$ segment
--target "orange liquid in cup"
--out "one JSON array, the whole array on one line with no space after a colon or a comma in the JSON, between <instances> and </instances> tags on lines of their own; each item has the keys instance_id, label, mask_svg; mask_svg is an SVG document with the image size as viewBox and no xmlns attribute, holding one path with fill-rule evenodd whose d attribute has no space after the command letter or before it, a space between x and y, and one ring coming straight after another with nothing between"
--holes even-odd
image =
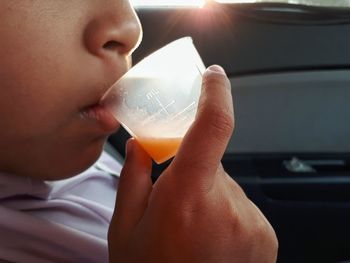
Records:
<instances>
[{"instance_id":1,"label":"orange liquid in cup","mask_svg":"<svg viewBox=\"0 0 350 263\"><path fill-rule=\"evenodd\" d=\"M143 148L152 158L157 164L160 164L175 156L176 153L181 143L183 138L182 137L180 138L136 138L139 143Z\"/></svg>"}]
</instances>

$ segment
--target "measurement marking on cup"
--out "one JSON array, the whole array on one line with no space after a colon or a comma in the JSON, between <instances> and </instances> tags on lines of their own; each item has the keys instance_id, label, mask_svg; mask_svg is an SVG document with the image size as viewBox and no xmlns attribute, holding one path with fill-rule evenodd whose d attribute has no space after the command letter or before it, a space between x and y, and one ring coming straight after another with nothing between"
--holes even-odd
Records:
<instances>
[{"instance_id":1,"label":"measurement marking on cup","mask_svg":"<svg viewBox=\"0 0 350 263\"><path fill-rule=\"evenodd\" d=\"M180 112L175 115L170 119L174 120L175 119L187 111L189 111L195 108L196 103L194 100L190 105L185 108Z\"/></svg>"},{"instance_id":2,"label":"measurement marking on cup","mask_svg":"<svg viewBox=\"0 0 350 263\"><path fill-rule=\"evenodd\" d=\"M155 95L159 94L159 90L151 89L151 91L146 94L147 99L150 100L154 97L152 96L157 96Z\"/></svg>"},{"instance_id":3,"label":"measurement marking on cup","mask_svg":"<svg viewBox=\"0 0 350 263\"><path fill-rule=\"evenodd\" d=\"M163 112L164 111L168 117L170 115L167 109L168 108L175 103L175 100L173 100L165 106L163 106L163 105L158 98L157 101L159 104L161 108L162 109L160 109L153 115L160 115L162 111Z\"/></svg>"},{"instance_id":4,"label":"measurement marking on cup","mask_svg":"<svg viewBox=\"0 0 350 263\"><path fill-rule=\"evenodd\" d=\"M144 125L151 121L157 120L156 119L156 117L160 115L164 111L168 117L170 115L167 109L168 108L175 103L175 100L173 100L165 106L160 102L158 98L156 98L156 99L159 104L161 108L151 116L147 117L143 122L142 120L142 125Z\"/></svg>"},{"instance_id":5,"label":"measurement marking on cup","mask_svg":"<svg viewBox=\"0 0 350 263\"><path fill-rule=\"evenodd\" d=\"M156 95L159 94L159 90L151 89L151 91L146 94L146 98L149 100L155 100L157 103L161 108L161 110L165 110L164 111L168 116L169 114L166 108L159 99L160 98Z\"/></svg>"},{"instance_id":6,"label":"measurement marking on cup","mask_svg":"<svg viewBox=\"0 0 350 263\"><path fill-rule=\"evenodd\" d=\"M167 108L173 103L169 103L168 105L164 106L157 96L155 98L158 103L159 104L161 108L160 112L163 111L169 116L170 115L168 111L167 112Z\"/></svg>"},{"instance_id":7,"label":"measurement marking on cup","mask_svg":"<svg viewBox=\"0 0 350 263\"><path fill-rule=\"evenodd\" d=\"M168 117L170 114L167 109L168 108L175 103L175 100L172 101L165 106L163 104L159 98L158 93L159 95L159 90L151 89L151 91L146 94L147 99L150 100L154 99L161 108L160 111L156 111L158 112L154 115L156 115L163 111Z\"/></svg>"}]
</instances>

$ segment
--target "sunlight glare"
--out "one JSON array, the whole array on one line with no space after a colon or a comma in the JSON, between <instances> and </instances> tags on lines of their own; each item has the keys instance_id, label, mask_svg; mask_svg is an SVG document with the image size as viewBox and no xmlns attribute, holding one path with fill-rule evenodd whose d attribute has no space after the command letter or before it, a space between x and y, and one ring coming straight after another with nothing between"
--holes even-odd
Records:
<instances>
[{"instance_id":1,"label":"sunlight glare","mask_svg":"<svg viewBox=\"0 0 350 263\"><path fill-rule=\"evenodd\" d=\"M199 8L204 6L206 1L207 0L130 0L131 4L135 7L197 7Z\"/></svg>"},{"instance_id":2,"label":"sunlight glare","mask_svg":"<svg viewBox=\"0 0 350 263\"><path fill-rule=\"evenodd\" d=\"M350 1L348 0L213 0L220 3L233 3L231 4L240 3L278 3L293 4L304 5L315 6L336 7L350 7Z\"/></svg>"},{"instance_id":3,"label":"sunlight glare","mask_svg":"<svg viewBox=\"0 0 350 263\"><path fill-rule=\"evenodd\" d=\"M256 0L215 0L216 2L223 3L254 3L258 1Z\"/></svg>"}]
</instances>

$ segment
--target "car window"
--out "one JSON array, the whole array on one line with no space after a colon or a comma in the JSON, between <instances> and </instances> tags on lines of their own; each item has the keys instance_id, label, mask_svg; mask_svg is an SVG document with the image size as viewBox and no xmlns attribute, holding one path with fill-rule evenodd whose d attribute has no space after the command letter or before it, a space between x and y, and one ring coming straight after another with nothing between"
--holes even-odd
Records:
<instances>
[{"instance_id":1,"label":"car window","mask_svg":"<svg viewBox=\"0 0 350 263\"><path fill-rule=\"evenodd\" d=\"M329 1L321 0L216 0L216 2L223 3L284 3L288 4L309 5L316 6L335 7L350 7L350 1L346 0L333 0Z\"/></svg>"},{"instance_id":2,"label":"car window","mask_svg":"<svg viewBox=\"0 0 350 263\"><path fill-rule=\"evenodd\" d=\"M132 3L134 7L171 7L175 6L180 7L200 7L204 5L207 1L205 0L131 0L130 2Z\"/></svg>"},{"instance_id":3,"label":"car window","mask_svg":"<svg viewBox=\"0 0 350 263\"><path fill-rule=\"evenodd\" d=\"M322 0L130 0L134 7L174 7L172 6L185 7L192 6L196 7L200 7L211 2L226 3L234 3L238 4L243 3L280 3L300 5L318 6L329 7L335 7L350 8L350 0L332 0L328 1Z\"/></svg>"}]
</instances>

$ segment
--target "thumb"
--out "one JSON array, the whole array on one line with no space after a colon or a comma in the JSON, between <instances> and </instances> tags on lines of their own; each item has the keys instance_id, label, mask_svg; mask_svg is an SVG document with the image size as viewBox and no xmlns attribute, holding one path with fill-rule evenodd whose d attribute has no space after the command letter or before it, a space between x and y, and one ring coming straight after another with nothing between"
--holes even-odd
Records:
<instances>
[{"instance_id":1,"label":"thumb","mask_svg":"<svg viewBox=\"0 0 350 263\"><path fill-rule=\"evenodd\" d=\"M175 178L184 179L187 185L192 185L198 189L199 184L210 185L215 177L218 168L234 128L234 115L230 81L229 81L223 68L217 65L214 65L209 67L203 75L202 90L198 107L196 118L194 122L186 134L175 158L171 164L171 168L177 171ZM188 183L195 182L192 184Z\"/></svg>"},{"instance_id":2,"label":"thumb","mask_svg":"<svg viewBox=\"0 0 350 263\"><path fill-rule=\"evenodd\" d=\"M152 186L151 173L152 163L150 158L133 138L127 141L126 160L123 168L121 172L114 215L113 214L112 224L116 223L116 227L119 235L128 236L129 234L141 219L147 206L149 196L152 190Z\"/></svg>"}]
</instances>

